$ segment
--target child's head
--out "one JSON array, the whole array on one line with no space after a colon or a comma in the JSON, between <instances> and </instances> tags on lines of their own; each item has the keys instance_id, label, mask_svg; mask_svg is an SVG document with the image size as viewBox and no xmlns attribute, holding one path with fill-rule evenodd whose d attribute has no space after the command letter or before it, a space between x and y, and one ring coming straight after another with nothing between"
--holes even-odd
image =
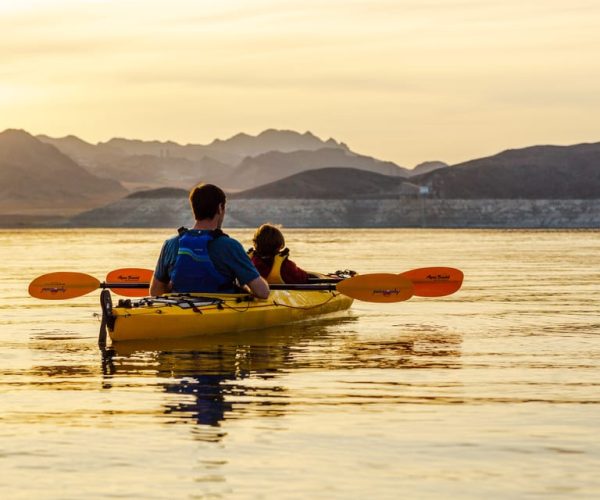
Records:
<instances>
[{"instance_id":1,"label":"child's head","mask_svg":"<svg viewBox=\"0 0 600 500\"><path fill-rule=\"evenodd\" d=\"M258 255L264 257L270 257L274 256L284 248L285 244L285 240L283 235L279 228L269 223L267 223L260 226L255 233L253 239L255 250Z\"/></svg>"}]
</instances>

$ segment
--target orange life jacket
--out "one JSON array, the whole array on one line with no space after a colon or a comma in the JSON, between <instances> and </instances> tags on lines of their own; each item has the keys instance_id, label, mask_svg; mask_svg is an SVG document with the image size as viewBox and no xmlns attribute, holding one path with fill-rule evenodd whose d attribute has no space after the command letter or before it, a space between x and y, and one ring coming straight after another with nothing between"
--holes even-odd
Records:
<instances>
[{"instance_id":1,"label":"orange life jacket","mask_svg":"<svg viewBox=\"0 0 600 500\"><path fill-rule=\"evenodd\" d=\"M273 261L270 272L265 279L270 284L284 284L285 282L281 275L281 269L284 262L288 257L290 251L286 248L277 254L273 257ZM252 248L247 252L251 259L255 254L255 250Z\"/></svg>"}]
</instances>

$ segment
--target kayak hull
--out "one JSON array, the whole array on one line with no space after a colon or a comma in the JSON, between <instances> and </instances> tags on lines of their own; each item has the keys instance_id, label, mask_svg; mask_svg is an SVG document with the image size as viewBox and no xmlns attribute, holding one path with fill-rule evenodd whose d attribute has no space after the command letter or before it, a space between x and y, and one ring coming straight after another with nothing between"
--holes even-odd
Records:
<instances>
[{"instance_id":1,"label":"kayak hull","mask_svg":"<svg viewBox=\"0 0 600 500\"><path fill-rule=\"evenodd\" d=\"M109 336L114 341L195 337L260 329L297 322L313 317L345 310L351 306L353 299L336 291L324 290L272 290L268 299L258 299L249 295L239 294L222 295L210 294L167 295L157 298L142 299L138 301L122 300L119 304L104 311Z\"/></svg>"}]
</instances>

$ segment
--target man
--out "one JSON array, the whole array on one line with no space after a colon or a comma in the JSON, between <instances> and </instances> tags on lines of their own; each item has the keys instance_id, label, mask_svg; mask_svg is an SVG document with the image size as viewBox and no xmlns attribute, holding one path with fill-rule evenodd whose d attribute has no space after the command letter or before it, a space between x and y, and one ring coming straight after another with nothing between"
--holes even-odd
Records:
<instances>
[{"instance_id":1,"label":"man","mask_svg":"<svg viewBox=\"0 0 600 500\"><path fill-rule=\"evenodd\" d=\"M188 293L193 292L232 293L236 292L235 280L242 286L247 285L253 294L260 298L267 298L270 290L268 284L260 275L241 245L237 240L230 238L220 230L225 214L226 197L224 192L216 186L209 184L200 184L191 191L189 198L196 222L191 230L180 230L180 234L165 241L162 248L150 286L150 294L154 296L172 292Z\"/></svg>"}]
</instances>

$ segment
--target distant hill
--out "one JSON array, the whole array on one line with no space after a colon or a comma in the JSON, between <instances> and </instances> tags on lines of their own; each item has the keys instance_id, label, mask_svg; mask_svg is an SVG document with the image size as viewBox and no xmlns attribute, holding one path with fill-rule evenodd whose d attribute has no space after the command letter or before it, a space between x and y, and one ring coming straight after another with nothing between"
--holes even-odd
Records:
<instances>
[{"instance_id":1,"label":"distant hill","mask_svg":"<svg viewBox=\"0 0 600 500\"><path fill-rule=\"evenodd\" d=\"M40 134L39 139L44 142L55 146L94 174L104 177L110 177L125 183L135 183L148 186L191 185L201 181L204 176L208 175L215 178L211 183L223 178L223 172L231 171L233 166L208 156L202 146L182 146L173 142L145 141L121 139L111 139L110 141L93 145L73 136L55 139ZM225 156L236 164L242 159L236 155L225 155L217 154L213 156Z\"/></svg>"},{"instance_id":2,"label":"distant hill","mask_svg":"<svg viewBox=\"0 0 600 500\"><path fill-rule=\"evenodd\" d=\"M334 199L397 198L404 195L416 195L419 188L402 177L385 175L352 168L324 168L310 171L305 171L265 185L230 195L232 199Z\"/></svg>"},{"instance_id":3,"label":"distant hill","mask_svg":"<svg viewBox=\"0 0 600 500\"><path fill-rule=\"evenodd\" d=\"M95 173L118 179L126 185L138 189L144 186L148 188L165 187L169 186L189 189L200 182L209 182L220 185L226 182L234 168L209 157L205 157L200 160L192 161L185 158L171 157L160 157L149 155L133 155L118 159L112 162L94 169Z\"/></svg>"},{"instance_id":4,"label":"distant hill","mask_svg":"<svg viewBox=\"0 0 600 500\"><path fill-rule=\"evenodd\" d=\"M241 157L256 156L273 151L284 152L291 152L300 150L311 151L327 148L349 151L349 148L343 143L339 143L331 138L325 142L307 130L303 135L295 131L268 129L255 136L242 133L236 135L226 140L215 139L208 147L214 150L224 151L237 154Z\"/></svg>"},{"instance_id":5,"label":"distant hill","mask_svg":"<svg viewBox=\"0 0 600 500\"><path fill-rule=\"evenodd\" d=\"M313 151L296 151L288 153L276 152L265 153L256 157L247 158L233 171L229 184L235 188L247 189L278 180L300 172L330 167L339 167L354 168L386 175L407 177L409 171L391 162L383 162L367 156L357 155L341 149L326 148Z\"/></svg>"},{"instance_id":6,"label":"distant hill","mask_svg":"<svg viewBox=\"0 0 600 500\"><path fill-rule=\"evenodd\" d=\"M187 199L189 195L189 191L187 190L175 188L158 188L160 189L155 189L140 191L135 192L128 195L125 199L138 199L142 200L159 199L171 198L178 199Z\"/></svg>"},{"instance_id":7,"label":"distant hill","mask_svg":"<svg viewBox=\"0 0 600 500\"><path fill-rule=\"evenodd\" d=\"M91 207L120 198L128 192L119 182L100 178L91 174L53 146L42 142L24 131L10 129L0 133L0 210L6 211L41 209L45 208L54 210Z\"/></svg>"},{"instance_id":8,"label":"distant hill","mask_svg":"<svg viewBox=\"0 0 600 500\"><path fill-rule=\"evenodd\" d=\"M583 199L600 198L600 143L567 146L538 146L504 151L496 155L467 162L421 175L412 177L411 181L429 186L433 197L451 199Z\"/></svg>"},{"instance_id":9,"label":"distant hill","mask_svg":"<svg viewBox=\"0 0 600 500\"><path fill-rule=\"evenodd\" d=\"M52 138L46 135L39 135L35 137L45 143L52 145L71 158L77 163L82 166L93 170L95 166L109 164L114 161L127 155L121 150L105 145L94 145L83 140L73 135L71 135L61 138Z\"/></svg>"},{"instance_id":10,"label":"distant hill","mask_svg":"<svg viewBox=\"0 0 600 500\"><path fill-rule=\"evenodd\" d=\"M443 168L447 168L449 164L439 161L428 161L419 164L409 171L409 175L410 177L427 173L436 170Z\"/></svg>"}]
</instances>

